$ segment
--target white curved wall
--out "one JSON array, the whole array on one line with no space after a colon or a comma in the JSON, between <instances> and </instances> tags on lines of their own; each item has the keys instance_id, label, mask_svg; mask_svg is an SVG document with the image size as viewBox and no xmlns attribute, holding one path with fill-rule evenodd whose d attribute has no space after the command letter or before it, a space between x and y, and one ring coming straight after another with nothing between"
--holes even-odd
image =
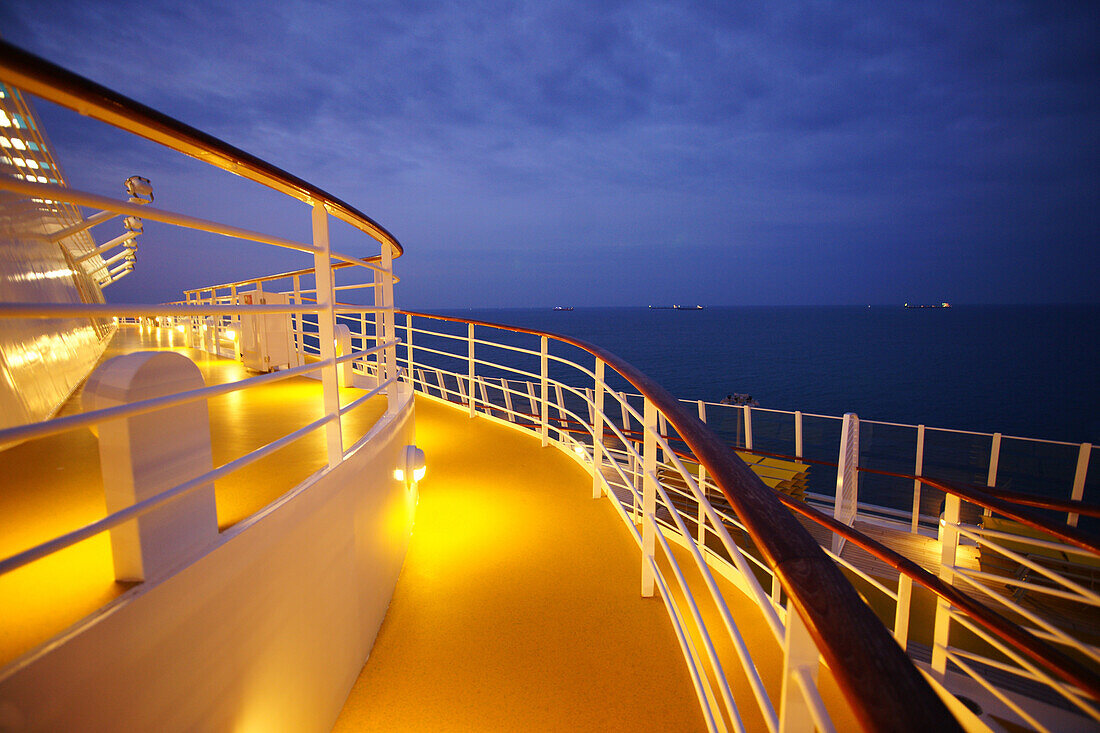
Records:
<instances>
[{"instance_id":1,"label":"white curved wall","mask_svg":"<svg viewBox=\"0 0 1100 733\"><path fill-rule=\"evenodd\" d=\"M392 477L404 446L415 442L412 399L375 425L373 438L334 470L319 474L259 514L223 533L212 551L162 581L138 586L100 613L8 671L0 681L0 730L235 730L329 731L368 655L387 608L404 559L415 511L415 493Z\"/></svg>"}]
</instances>

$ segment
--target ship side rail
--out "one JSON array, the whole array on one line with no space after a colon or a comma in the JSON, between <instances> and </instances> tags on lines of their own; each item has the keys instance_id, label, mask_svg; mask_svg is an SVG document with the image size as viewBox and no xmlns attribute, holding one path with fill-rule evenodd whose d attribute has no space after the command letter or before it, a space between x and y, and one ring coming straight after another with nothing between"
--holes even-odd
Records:
<instances>
[{"instance_id":1,"label":"ship side rail","mask_svg":"<svg viewBox=\"0 0 1100 733\"><path fill-rule=\"evenodd\" d=\"M787 589L752 530L703 461L690 448L671 417L659 412L647 417L645 402L613 388L598 355L593 368L548 350L557 338L540 332L454 318L405 312L403 356L404 375L420 394L455 403L470 413L541 434L543 440L579 457L600 486L599 495L612 498L620 515L633 530L652 520L656 534L675 544L695 546L694 560L738 578L742 589L762 608L776 609L772 629L778 641L785 636ZM921 631L934 659L922 665L942 681L966 676L982 691L1000 700L1004 717L1041 728L1050 706L1040 702L1038 712L1029 708L1035 695L1057 697L1080 714L1099 720L1095 701L1100 690L1095 668L1076 659L1093 648L1086 640L1031 624L1031 633L1016 627L1022 616L989 600L1004 616L932 572L803 501L771 491L780 502L836 536L873 555L898 573L893 581L874 576L825 542L822 551L858 583L863 595L877 594L892 610L878 613L901 647L910 646L919 658L919 642L908 643L915 616L913 584L942 604L942 620ZM699 649L684 649L694 675L723 673L709 659L705 642ZM731 714L703 691L699 701L712 719ZM1007 675L1027 681L1008 693L996 689ZM692 630L694 634L736 633L735 619L726 619L726 629ZM539 345L522 346L513 338L519 333L539 338ZM1093 513L1084 503L1052 503L1060 508ZM949 629L966 627L980 642L963 639ZM676 626L693 620L669 611ZM653 482L654 499L646 504L646 482ZM652 441L655 457L646 463L646 441ZM646 562L642 532L634 532ZM950 496L953 487L940 482L936 487ZM946 626L934 641L932 627ZM666 583L675 586L676 565ZM576 347L578 343L563 337L559 343ZM786 456L810 464L827 462ZM935 480L906 475L930 484Z\"/></svg>"},{"instance_id":2,"label":"ship side rail","mask_svg":"<svg viewBox=\"0 0 1100 733\"><path fill-rule=\"evenodd\" d=\"M852 714L869 728L898 724L897 712L917 698L903 702L893 696L921 695L922 714L943 715L935 725L956 725L886 630L812 540L756 476L678 402L625 362L588 343L536 331L450 317L402 311L405 320L397 329L404 336L398 362L419 394L453 403L470 414L536 433L544 444L554 446L573 456L593 476L593 497L608 497L640 549L642 593L661 596L678 636L706 720L712 730L741 729L743 716L759 717L770 730L811 725L832 730L828 708L816 686L818 658L823 659L839 684ZM722 572L751 598L784 656L785 669L778 696L771 695L750 650L754 640L744 638L717 584L715 558L722 558ZM731 525L706 498L706 491L721 493L762 558L745 551L731 536ZM737 650L738 673L747 675L752 695L736 700L717 648L730 645ZM694 474L679 458L659 425L668 422L704 456ZM638 406L620 398L621 386L640 388L649 396ZM885 691L867 675L887 674L902 684ZM689 570L703 578L704 595L699 596L684 579ZM676 487L659 475L665 465L681 480ZM852 637L864 618L875 625ZM709 625L704 605L717 614ZM842 623L836 613L840 606L848 616ZM673 544L688 552L678 559ZM694 507L690 516L681 507L687 503ZM765 590L760 577L773 579Z\"/></svg>"},{"instance_id":3,"label":"ship side rail","mask_svg":"<svg viewBox=\"0 0 1100 733\"><path fill-rule=\"evenodd\" d=\"M251 246L272 247L304 254L312 265L288 275L311 299L281 298L276 302L250 301L231 284L227 289L185 293L181 302L140 304L0 302L0 319L32 320L62 318L114 319L120 330L143 334L135 343L156 342L161 348L201 350L231 358L240 357L242 329L250 324L258 334L267 320L313 323L318 355L307 363L279 363L257 369L262 374L204 386L197 366L189 364L187 387L157 386L154 396L127 396L117 405L93 392L95 407L39 422L0 429L0 447L47 439L88 429L115 430L121 425L169 425L182 408L259 393L274 383L306 376L320 379L321 387L302 392L310 402L307 424L294 426L238 451L223 451L224 460L211 463L208 424L188 433L185 442L206 429L206 464L190 455L173 464L170 484L152 481L123 501L107 499L108 510L93 521L69 524L61 511L56 521L42 522L3 545L0 574L17 596L30 588L52 590L59 580L48 568L78 555L82 564L90 557L78 543L101 535L175 525L184 533L192 531L177 520L201 496L201 537L176 554L176 546L149 573L120 570L118 552L96 543L92 564L108 586L116 579L140 585L111 608L150 607L130 600L143 597L140 584L149 579L159 586L173 569L206 559L223 548L226 536L240 537L239 526L254 530L256 516L269 514L306 484L344 487L348 472L375 460L373 450L396 452L412 434L410 391L403 388L396 370L381 374L352 398L342 399L343 369L368 357L393 365L399 339L391 328L356 351L339 342L339 321L369 317L376 323L393 323L393 261L403 253L400 243L372 220L333 196L237 149L0 41L0 79L22 90L142 136L288 195L311 227L312 240L300 241L168 209L144 206L54 184L0 176L0 188L14 199L29 198L74 208L82 206L217 235ZM274 493L226 524L213 508L214 484L320 432L320 451L309 458L311 475L274 484ZM7 685L45 664L53 653L68 654L54 636L74 622L100 630L84 613L48 630L49 641L35 638L30 647L7 648L0 682ZM333 250L328 228L333 217L352 225L366 256ZM371 305L337 305L336 293L351 287L372 288L375 298ZM409 494L387 466L375 495ZM99 461L106 493L114 492L122 472L106 458ZM388 406L382 418L366 418L365 403L383 394ZM350 274L361 282L336 286L333 272ZM158 449L172 450L171 441L161 441ZM240 544L255 543L262 529ZM34 695L50 696L50 689L41 688Z\"/></svg>"},{"instance_id":4,"label":"ship side rail","mask_svg":"<svg viewBox=\"0 0 1100 733\"><path fill-rule=\"evenodd\" d=\"M364 319L368 313L380 322L393 317L391 243L382 241L383 253L372 261L332 252L327 232L328 204L319 200L310 208L315 237L313 243L302 243L163 210L142 206L140 214L146 219L208 231L230 237L313 254L314 266L293 276L327 270L333 260L371 274L371 287L379 283L379 304L368 306L336 305L332 277L312 278L323 285L321 302L290 301L282 304L246 304L238 294L202 298L191 292L184 301L172 304L0 303L0 319L107 318L131 327L181 334L180 345L233 357L237 355L241 319L270 316L311 317L318 333L332 332L338 318ZM238 380L0 430L0 445L11 445L183 405L300 376L323 375L322 417L306 426L161 493L0 560L0 574L7 573L105 531L159 509L217 479L253 463L316 430L325 428L329 468L336 466L361 446L365 436L346 450L342 444L341 417L371 397L389 391L391 403L395 398L396 373L380 378L370 391L349 404L340 405L338 368L376 354L394 353L399 340L395 336L389 341L374 339L369 346L337 355L334 337L318 339L318 359L309 364L281 365L281 370ZM0 178L0 190L124 213L134 208L132 204L62 187Z\"/></svg>"}]
</instances>

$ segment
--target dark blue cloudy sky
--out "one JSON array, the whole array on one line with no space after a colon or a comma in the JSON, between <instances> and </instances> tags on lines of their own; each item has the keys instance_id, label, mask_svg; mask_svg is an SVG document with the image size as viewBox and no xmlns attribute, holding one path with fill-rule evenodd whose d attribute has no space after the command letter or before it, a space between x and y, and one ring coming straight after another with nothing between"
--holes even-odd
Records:
<instances>
[{"instance_id":1,"label":"dark blue cloudy sky","mask_svg":"<svg viewBox=\"0 0 1100 733\"><path fill-rule=\"evenodd\" d=\"M765 304L1092 302L1100 301L1100 196L1100 4L1043 2L873 3L509 2L426 3L160 2L7 0L0 9L0 32L6 39L260 156L339 196L385 225L406 245L398 303L412 307L588 305L643 305L649 303ZM296 237L308 237L308 210L135 141L47 104L37 105L74 187L114 193L121 178L138 171L155 180L159 205ZM182 287L300 263L257 250L150 225L140 249L138 272L111 288L114 300L164 300Z\"/></svg>"}]
</instances>

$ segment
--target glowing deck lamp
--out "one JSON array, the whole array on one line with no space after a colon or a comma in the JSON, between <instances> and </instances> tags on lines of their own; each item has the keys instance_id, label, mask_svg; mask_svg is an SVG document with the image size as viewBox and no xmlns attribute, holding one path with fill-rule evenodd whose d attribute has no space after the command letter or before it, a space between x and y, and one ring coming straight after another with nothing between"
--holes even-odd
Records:
<instances>
[{"instance_id":1,"label":"glowing deck lamp","mask_svg":"<svg viewBox=\"0 0 1100 733\"><path fill-rule=\"evenodd\" d=\"M182 324L180 324L176 326L176 330L180 333L184 333L186 327Z\"/></svg>"},{"instance_id":2,"label":"glowing deck lamp","mask_svg":"<svg viewBox=\"0 0 1100 733\"><path fill-rule=\"evenodd\" d=\"M227 329L223 332L226 338L232 341L236 341L236 332L232 329Z\"/></svg>"},{"instance_id":3,"label":"glowing deck lamp","mask_svg":"<svg viewBox=\"0 0 1100 733\"><path fill-rule=\"evenodd\" d=\"M395 480L405 481L409 488L424 478L426 473L425 456L424 451L413 445L408 445L404 447L403 455L404 467L395 469L394 474Z\"/></svg>"}]
</instances>

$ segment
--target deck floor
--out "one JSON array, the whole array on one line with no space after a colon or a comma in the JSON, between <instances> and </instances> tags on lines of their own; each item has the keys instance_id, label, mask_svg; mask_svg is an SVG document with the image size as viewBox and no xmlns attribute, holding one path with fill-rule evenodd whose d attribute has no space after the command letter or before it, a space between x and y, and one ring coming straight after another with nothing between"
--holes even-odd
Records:
<instances>
[{"instance_id":1,"label":"deck floor","mask_svg":"<svg viewBox=\"0 0 1100 733\"><path fill-rule=\"evenodd\" d=\"M6 557L106 516L97 440L89 429L79 429L55 436L29 441L0 452L0 556ZM131 584L115 583L108 535L103 533L0 577L0 666L9 663L125 592ZM275 384L246 389L208 400L214 465L221 465L318 419L322 414L320 381L298 376ZM223 530L256 512L326 464L323 431L316 431L266 458L218 481L215 487L218 523ZM251 376L239 362L184 347L182 336L167 328L143 333L135 326L122 326L115 335L103 359L138 350L172 350L185 354L197 364L208 385L239 380ZM343 418L345 448L363 435L385 410L386 397L373 398ZM79 390L68 401L59 414L80 413L82 396ZM353 388L341 390L341 403L347 403L364 393Z\"/></svg>"},{"instance_id":2,"label":"deck floor","mask_svg":"<svg viewBox=\"0 0 1100 733\"><path fill-rule=\"evenodd\" d=\"M336 726L336 731L505 730L699 730L703 722L684 661L661 599L640 597L640 555L630 533L607 500L591 500L591 477L562 451L540 447L538 437L468 416L457 407L417 398L417 441L427 454L428 474L422 483L415 527L402 574L374 647Z\"/></svg>"}]
</instances>

